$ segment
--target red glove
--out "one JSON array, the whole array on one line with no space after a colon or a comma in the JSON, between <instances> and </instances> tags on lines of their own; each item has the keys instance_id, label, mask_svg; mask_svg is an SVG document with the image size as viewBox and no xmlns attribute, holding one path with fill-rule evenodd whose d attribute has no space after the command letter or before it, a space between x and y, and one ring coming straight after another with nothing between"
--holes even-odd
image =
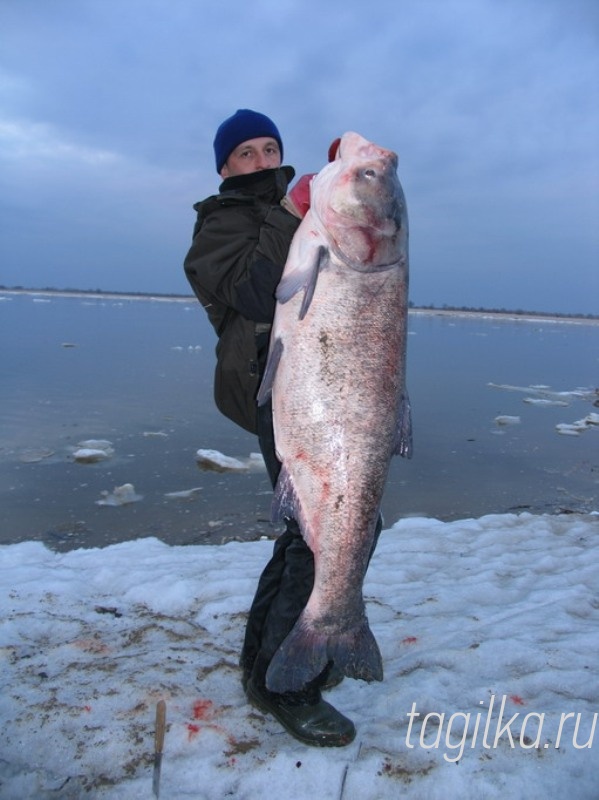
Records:
<instances>
[{"instance_id":1,"label":"red glove","mask_svg":"<svg viewBox=\"0 0 599 800\"><path fill-rule=\"evenodd\" d=\"M341 140L338 136L331 144L328 151L328 162L331 162L335 160L337 155Z\"/></svg>"},{"instance_id":2,"label":"red glove","mask_svg":"<svg viewBox=\"0 0 599 800\"><path fill-rule=\"evenodd\" d=\"M295 215L301 219L305 216L310 207L310 184L316 173L302 175L284 199L284 206Z\"/></svg>"}]
</instances>

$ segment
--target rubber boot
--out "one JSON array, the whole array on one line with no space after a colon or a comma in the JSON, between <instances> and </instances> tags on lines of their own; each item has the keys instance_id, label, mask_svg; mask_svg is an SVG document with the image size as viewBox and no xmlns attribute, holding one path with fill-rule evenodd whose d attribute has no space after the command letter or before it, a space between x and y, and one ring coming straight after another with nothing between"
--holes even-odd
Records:
<instances>
[{"instance_id":1,"label":"rubber boot","mask_svg":"<svg viewBox=\"0 0 599 800\"><path fill-rule=\"evenodd\" d=\"M264 713L270 714L295 738L307 745L323 747L339 747L349 745L356 736L355 724L322 698L316 680L299 692L274 693L265 688L264 677L269 662L259 655L247 684L246 691L248 699L253 705Z\"/></svg>"}]
</instances>

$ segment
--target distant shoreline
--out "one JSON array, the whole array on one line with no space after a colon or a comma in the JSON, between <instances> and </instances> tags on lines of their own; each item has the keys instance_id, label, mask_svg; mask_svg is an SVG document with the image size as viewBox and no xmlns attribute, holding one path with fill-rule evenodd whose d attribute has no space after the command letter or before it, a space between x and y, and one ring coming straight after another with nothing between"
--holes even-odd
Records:
<instances>
[{"instance_id":1,"label":"distant shoreline","mask_svg":"<svg viewBox=\"0 0 599 800\"><path fill-rule=\"evenodd\" d=\"M409 308L409 314L470 319L478 319L533 323L543 322L582 325L599 325L599 317L571 316L537 312L520 312L460 309L445 309Z\"/></svg>"},{"instance_id":2,"label":"distant shoreline","mask_svg":"<svg viewBox=\"0 0 599 800\"><path fill-rule=\"evenodd\" d=\"M439 308L430 308L410 307L409 315L446 317L470 319L483 319L531 323L545 322L584 325L599 325L599 316L589 316L561 315L556 313L534 312L499 311L479 309ZM192 303L197 302L194 295L173 295L145 293L136 293L74 290L28 289L10 289L0 288L0 295L26 295L48 297L77 297L84 298L163 302L173 302Z\"/></svg>"},{"instance_id":3,"label":"distant shoreline","mask_svg":"<svg viewBox=\"0 0 599 800\"><path fill-rule=\"evenodd\" d=\"M0 289L0 294L24 295L56 297L75 297L101 299L121 299L147 301L168 302L191 302L195 301L194 295L171 295L146 293L148 294L137 293L115 292L72 290L55 290L45 289L41 290L33 289Z\"/></svg>"}]
</instances>

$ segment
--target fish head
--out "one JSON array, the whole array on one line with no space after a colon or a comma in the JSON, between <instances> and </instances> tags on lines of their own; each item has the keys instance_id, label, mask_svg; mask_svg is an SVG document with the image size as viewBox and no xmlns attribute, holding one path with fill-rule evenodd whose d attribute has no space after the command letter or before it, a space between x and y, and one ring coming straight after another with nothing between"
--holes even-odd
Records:
<instances>
[{"instance_id":1,"label":"fish head","mask_svg":"<svg viewBox=\"0 0 599 800\"><path fill-rule=\"evenodd\" d=\"M325 166L313 180L311 191L311 212L318 219L334 253L350 266L361 271L372 271L391 266L403 260L407 247L407 214L405 200L397 173L398 157L393 151L380 147L354 132L348 132L342 136L335 160Z\"/></svg>"}]
</instances>

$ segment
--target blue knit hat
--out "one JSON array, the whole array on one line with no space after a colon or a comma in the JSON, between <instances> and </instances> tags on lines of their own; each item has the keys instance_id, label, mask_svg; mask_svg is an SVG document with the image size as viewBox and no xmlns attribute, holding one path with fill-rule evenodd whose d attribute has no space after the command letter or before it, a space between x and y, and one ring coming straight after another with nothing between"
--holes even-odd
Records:
<instances>
[{"instance_id":1,"label":"blue knit hat","mask_svg":"<svg viewBox=\"0 0 599 800\"><path fill-rule=\"evenodd\" d=\"M283 155L283 145L278 129L270 118L260 113L247 109L238 109L236 113L225 120L218 128L214 141L214 148L217 172L219 173L233 150L241 143L254 138L265 137L272 137L277 141L282 159Z\"/></svg>"}]
</instances>

